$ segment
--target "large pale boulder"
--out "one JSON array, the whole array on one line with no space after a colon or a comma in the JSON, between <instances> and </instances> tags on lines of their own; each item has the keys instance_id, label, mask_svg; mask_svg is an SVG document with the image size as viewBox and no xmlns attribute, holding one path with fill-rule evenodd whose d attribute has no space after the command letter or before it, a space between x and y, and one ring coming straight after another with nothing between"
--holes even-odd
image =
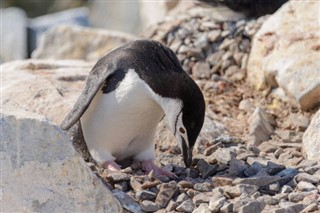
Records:
<instances>
[{"instance_id":1,"label":"large pale boulder","mask_svg":"<svg viewBox=\"0 0 320 213\"><path fill-rule=\"evenodd\" d=\"M58 126L54 125L45 119L43 116L11 107L4 107L1 111L1 120L0 124L1 132L1 146L0 150L1 158L1 211L6 212L122 212L120 205L108 189L97 176L92 173L78 153L75 150L71 142Z\"/></svg>"},{"instance_id":2,"label":"large pale boulder","mask_svg":"<svg viewBox=\"0 0 320 213\"><path fill-rule=\"evenodd\" d=\"M70 110L81 91L85 79L94 64L81 61L77 61L73 60L67 61L39 60L27 60L23 61L19 61L9 62L1 65L2 75L2 86L1 84L3 102L6 104L14 105L45 116L50 120L58 124L62 121L67 112Z\"/></svg>"},{"instance_id":3,"label":"large pale boulder","mask_svg":"<svg viewBox=\"0 0 320 213\"><path fill-rule=\"evenodd\" d=\"M32 55L32 58L39 59L75 59L91 61L96 61L109 52L114 49L138 38L136 37L125 33L107 30L100 30L87 28L78 26L66 25L61 25L52 28L44 33L40 39L39 45Z\"/></svg>"},{"instance_id":4,"label":"large pale boulder","mask_svg":"<svg viewBox=\"0 0 320 213\"><path fill-rule=\"evenodd\" d=\"M311 108L320 103L320 24L319 20L320 8L320 1L290 1L283 6L263 24L261 28L255 36L249 58L248 63L248 80L260 89L270 85L274 87L278 86L283 88L289 95L295 98L300 105L302 109L306 110Z\"/></svg>"},{"instance_id":5,"label":"large pale boulder","mask_svg":"<svg viewBox=\"0 0 320 213\"><path fill-rule=\"evenodd\" d=\"M8 61L15 60L23 59L27 57L27 35L26 31L27 23L27 16L25 12L21 9L17 8L8 8L6 9L0 9L1 17L1 22L0 39L1 43L0 48L0 63Z\"/></svg>"},{"instance_id":6,"label":"large pale boulder","mask_svg":"<svg viewBox=\"0 0 320 213\"><path fill-rule=\"evenodd\" d=\"M320 162L320 110L318 110L318 111L314 116L309 126L305 132L303 136L302 145L302 150L304 155L307 159L314 160Z\"/></svg>"}]
</instances>

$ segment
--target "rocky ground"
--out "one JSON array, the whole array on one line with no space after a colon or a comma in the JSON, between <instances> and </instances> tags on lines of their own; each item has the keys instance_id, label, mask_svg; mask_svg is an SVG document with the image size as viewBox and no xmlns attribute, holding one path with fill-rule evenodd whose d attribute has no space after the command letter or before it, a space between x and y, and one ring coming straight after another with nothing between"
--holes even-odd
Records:
<instances>
[{"instance_id":1,"label":"rocky ground","mask_svg":"<svg viewBox=\"0 0 320 213\"><path fill-rule=\"evenodd\" d=\"M79 94L88 72L97 59L108 51L99 49L104 43L109 49L136 38L125 35L91 29L62 26L47 32L39 48L30 60L7 63L2 66L4 106L28 110L13 112L4 110L1 123L6 131L2 135L5 165L3 202L5 211L14 212L26 211L35 212L50 212L54 209L60 212L74 212L85 209L89 212L106 212L121 208L98 178L109 188L126 212L266 212L320 212L320 202L319 129L320 125L319 96L319 44L315 42L320 38L314 19L317 7L316 3L303 4L291 0L282 11L283 17L265 16L257 19L234 21L219 21L210 16L210 9L195 8L182 10L183 14L169 18L146 31L141 37L160 41L175 51L184 69L194 78L204 94L206 102L206 116L203 128L195 146L192 168L185 168L180 151L174 138L164 121L160 123L156 140L157 164L176 174L178 178L155 177L152 173L145 175L138 162L122 162L123 170L113 173L107 172L91 162L88 153L75 141L75 148L83 154L82 158L76 153L68 138L57 126L73 104ZM304 23L300 29L297 21ZM84 164L83 157L92 171ZM79 61L69 61L65 59L79 59ZM69 145L65 149L60 144ZM23 134L29 137L16 137Z\"/></svg>"},{"instance_id":2,"label":"rocky ground","mask_svg":"<svg viewBox=\"0 0 320 213\"><path fill-rule=\"evenodd\" d=\"M164 138L169 141L163 142L163 138L157 137L157 161L165 168L178 176L178 180L171 180L166 177L154 177L152 173L147 175L140 170L138 161L121 172L109 173L92 165L92 169L102 178L128 212L253 212L317 212L320 208L320 167L316 161L308 160L303 157L301 147L302 137L316 109L307 111L302 111L296 102L285 95L283 90L279 88L275 89L268 88L258 91L248 84L246 72L248 56L250 51L252 38L268 16L262 17L257 20L218 22L204 16L183 16L181 18L161 23L149 31L146 37L159 40L174 50L184 68L196 81L204 93L207 105L207 123L216 123L212 126L205 124L205 131L218 131L215 137L201 137L194 151L193 167L187 169L184 167L180 151L173 138Z\"/></svg>"}]
</instances>

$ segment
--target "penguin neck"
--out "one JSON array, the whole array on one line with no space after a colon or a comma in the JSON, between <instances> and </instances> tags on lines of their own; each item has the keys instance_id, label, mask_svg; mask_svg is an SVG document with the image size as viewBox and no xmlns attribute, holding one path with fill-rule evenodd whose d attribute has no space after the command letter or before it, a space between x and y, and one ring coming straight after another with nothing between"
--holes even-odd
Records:
<instances>
[{"instance_id":1,"label":"penguin neck","mask_svg":"<svg viewBox=\"0 0 320 213\"><path fill-rule=\"evenodd\" d=\"M175 132L176 125L179 113L181 112L183 105L182 101L179 99L170 98L164 97L157 95L156 99L155 97L157 103L159 104L163 111L166 117L167 121L168 124L172 131Z\"/></svg>"}]
</instances>

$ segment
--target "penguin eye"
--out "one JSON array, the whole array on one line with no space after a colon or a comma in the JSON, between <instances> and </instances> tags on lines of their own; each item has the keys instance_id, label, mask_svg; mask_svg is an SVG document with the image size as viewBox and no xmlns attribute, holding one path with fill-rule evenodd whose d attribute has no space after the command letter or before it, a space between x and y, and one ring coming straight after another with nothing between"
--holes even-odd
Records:
<instances>
[{"instance_id":1,"label":"penguin eye","mask_svg":"<svg viewBox=\"0 0 320 213\"><path fill-rule=\"evenodd\" d=\"M185 132L185 130L184 129L180 127L179 130L180 132L184 134Z\"/></svg>"}]
</instances>

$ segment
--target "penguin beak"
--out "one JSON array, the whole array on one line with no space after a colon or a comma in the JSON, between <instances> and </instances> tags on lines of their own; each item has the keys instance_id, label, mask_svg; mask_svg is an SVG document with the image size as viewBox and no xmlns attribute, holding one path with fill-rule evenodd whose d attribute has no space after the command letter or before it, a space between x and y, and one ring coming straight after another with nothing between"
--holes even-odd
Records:
<instances>
[{"instance_id":1,"label":"penguin beak","mask_svg":"<svg viewBox=\"0 0 320 213\"><path fill-rule=\"evenodd\" d=\"M191 149L187 146L186 142L183 137L181 137L182 141L182 151L184 162L186 167L189 168L191 166L192 162L192 149Z\"/></svg>"}]
</instances>

